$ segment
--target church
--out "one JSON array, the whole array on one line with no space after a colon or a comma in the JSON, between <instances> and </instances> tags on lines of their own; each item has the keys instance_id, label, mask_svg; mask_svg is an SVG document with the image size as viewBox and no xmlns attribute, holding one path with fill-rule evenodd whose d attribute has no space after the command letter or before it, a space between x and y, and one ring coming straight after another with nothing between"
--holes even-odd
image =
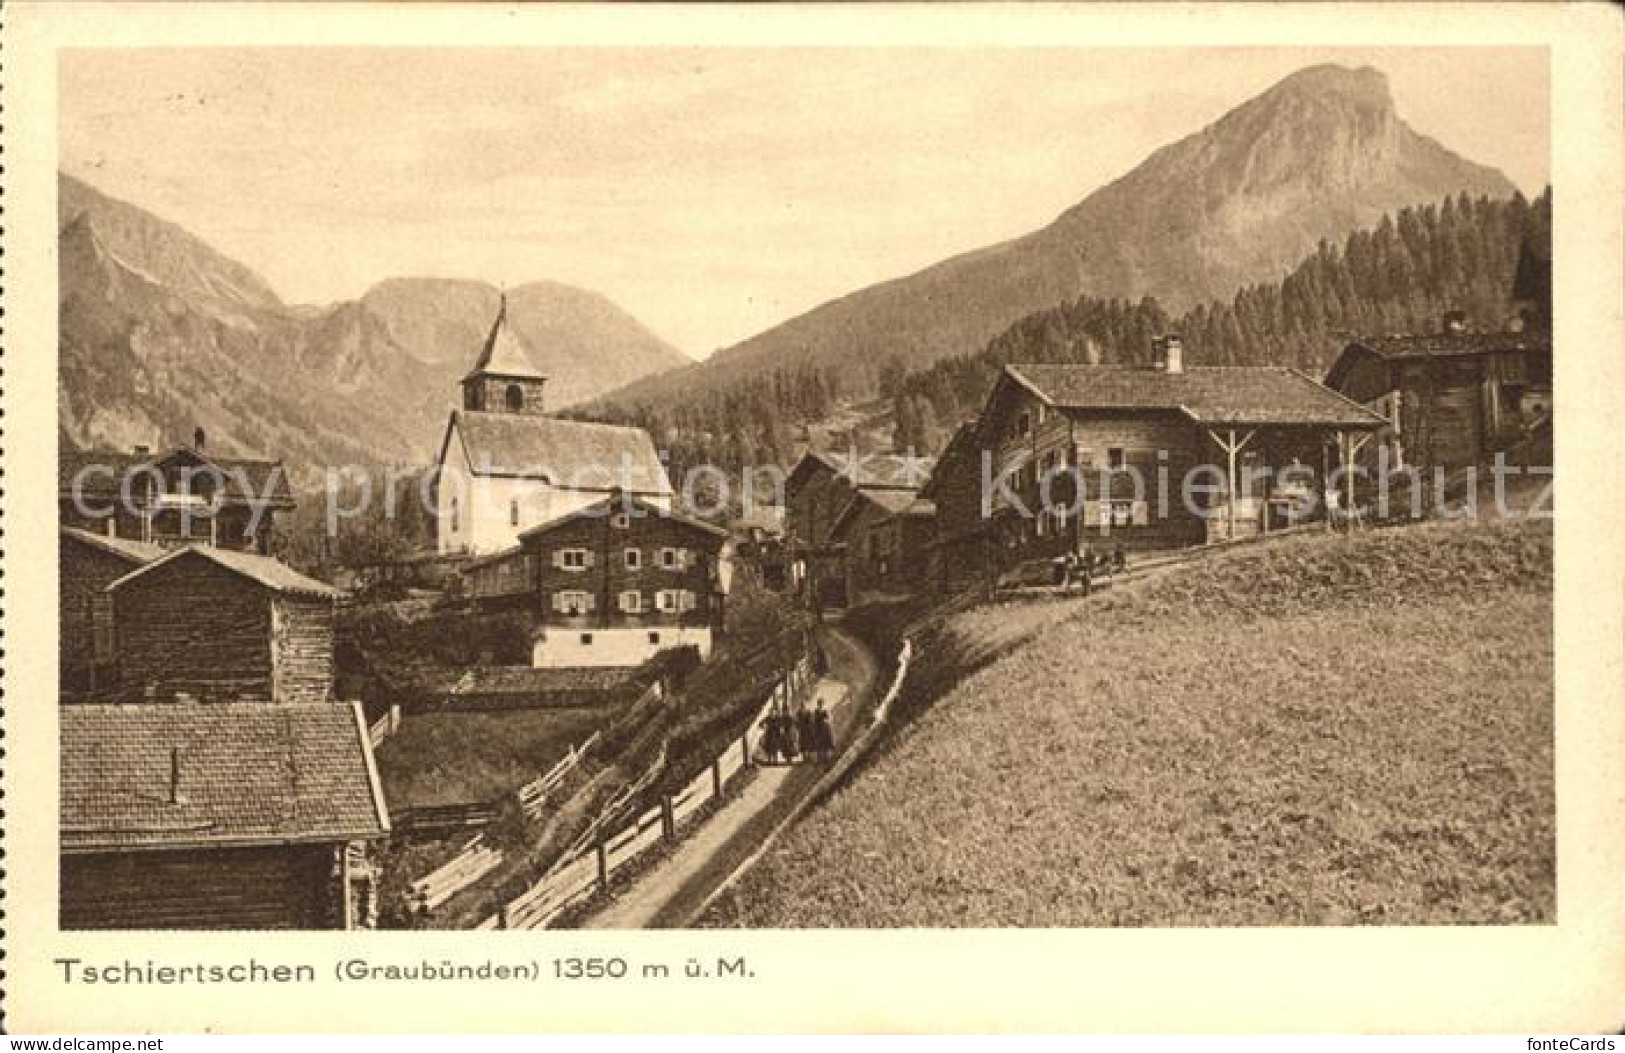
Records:
<instances>
[{"instance_id":1,"label":"church","mask_svg":"<svg viewBox=\"0 0 1625 1053\"><path fill-rule=\"evenodd\" d=\"M492 554L516 547L522 533L582 511L618 491L665 512L671 509L672 487L651 439L643 429L563 419L546 414L544 400L545 375L536 369L509 323L505 296L476 362L462 380L462 406L451 413L440 448L436 508L438 553L443 556Z\"/></svg>"}]
</instances>

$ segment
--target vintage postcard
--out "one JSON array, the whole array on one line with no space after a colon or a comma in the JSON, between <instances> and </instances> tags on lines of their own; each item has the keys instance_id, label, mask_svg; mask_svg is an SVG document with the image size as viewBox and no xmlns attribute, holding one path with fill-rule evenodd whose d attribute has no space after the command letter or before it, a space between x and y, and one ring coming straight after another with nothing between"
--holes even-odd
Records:
<instances>
[{"instance_id":1,"label":"vintage postcard","mask_svg":"<svg viewBox=\"0 0 1625 1053\"><path fill-rule=\"evenodd\" d=\"M1621 16L1607 5L869 7L17 6L4 25L5 1026L26 1032L1143 1030L1609 1032L1625 1025L1625 727L1616 423L1621 407Z\"/></svg>"}]
</instances>

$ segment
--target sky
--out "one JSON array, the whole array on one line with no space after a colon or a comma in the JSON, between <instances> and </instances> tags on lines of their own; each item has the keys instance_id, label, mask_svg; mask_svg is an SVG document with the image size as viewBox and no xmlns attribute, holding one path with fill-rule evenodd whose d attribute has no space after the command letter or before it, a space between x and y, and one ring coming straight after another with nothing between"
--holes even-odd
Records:
<instances>
[{"instance_id":1,"label":"sky","mask_svg":"<svg viewBox=\"0 0 1625 1053\"><path fill-rule=\"evenodd\" d=\"M232 49L64 51L59 74L59 163L64 170L180 225L257 272L290 304L353 299L385 277L470 277L510 286L547 278L604 293L687 354L700 358L837 296L1038 228L1163 145L1199 129L1300 67L1322 62L1374 66L1387 74L1400 116L1460 154L1500 169L1531 196L1549 181L1548 57L1544 49L1089 50L1077 49Z\"/></svg>"}]
</instances>

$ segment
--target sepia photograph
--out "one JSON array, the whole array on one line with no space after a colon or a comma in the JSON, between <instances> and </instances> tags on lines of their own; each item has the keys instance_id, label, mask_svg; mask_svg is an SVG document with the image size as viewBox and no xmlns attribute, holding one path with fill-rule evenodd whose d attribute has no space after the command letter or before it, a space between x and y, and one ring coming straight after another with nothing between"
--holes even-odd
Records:
<instances>
[{"instance_id":1,"label":"sepia photograph","mask_svg":"<svg viewBox=\"0 0 1625 1053\"><path fill-rule=\"evenodd\" d=\"M1561 293L1608 272L1566 262L1560 231L1621 212L1596 180L1560 178L1565 67L1553 46L1493 33L1413 44L1102 38L1073 30L1019 47L891 33L794 41L782 29L816 13L780 9L691 41L565 32L584 11L487 8L496 36L461 37L482 13L424 4L420 38L340 32L344 5L313 13L304 39L286 8L251 4L264 27L127 45L110 28L50 53L54 164L38 149L31 201L54 204L54 244L7 269L41 268L48 322L25 428L8 401L6 504L44 501L16 456L57 472L56 519L19 524L55 597L27 669L33 794L56 784L39 839L51 983L155 985L163 946L214 948L257 982L308 966L296 934L343 934L343 959L312 958L310 983L466 980L453 936L523 979L558 985L682 979L749 990L766 963L752 937L914 939L1120 938L1492 933L1550 949L1584 913L1567 861L1603 831L1570 839L1561 694L1617 703L1620 684L1564 674L1567 649L1618 650L1559 621L1559 565L1595 558L1601 602L1618 601L1613 539L1558 529L1558 472L1606 455L1576 429L1605 421L1619 392L1611 339ZM657 962L596 942L641 929L692 942ZM1562 505L1604 500L1567 486Z\"/></svg>"},{"instance_id":2,"label":"sepia photograph","mask_svg":"<svg viewBox=\"0 0 1625 1053\"><path fill-rule=\"evenodd\" d=\"M1554 917L1551 220L1547 58L1540 49L1373 54L829 51L797 56L721 53L203 51L67 53L60 71L61 924L66 928L1147 926L1550 923Z\"/></svg>"}]
</instances>

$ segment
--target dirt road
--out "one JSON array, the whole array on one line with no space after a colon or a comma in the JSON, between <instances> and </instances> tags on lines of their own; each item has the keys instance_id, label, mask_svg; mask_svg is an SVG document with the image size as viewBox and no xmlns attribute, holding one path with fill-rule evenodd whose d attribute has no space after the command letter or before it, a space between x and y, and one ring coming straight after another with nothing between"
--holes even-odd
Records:
<instances>
[{"instance_id":1,"label":"dirt road","mask_svg":"<svg viewBox=\"0 0 1625 1053\"><path fill-rule=\"evenodd\" d=\"M684 839L672 854L653 867L611 903L582 923L584 928L634 929L667 927L681 924L784 818L816 783L825 769L820 764L761 767L742 793ZM829 707L838 745L843 749L859 729L859 714L872 692L878 669L874 659L860 642L837 627L825 625L818 630L828 661L828 672L816 687L817 697Z\"/></svg>"}]
</instances>

